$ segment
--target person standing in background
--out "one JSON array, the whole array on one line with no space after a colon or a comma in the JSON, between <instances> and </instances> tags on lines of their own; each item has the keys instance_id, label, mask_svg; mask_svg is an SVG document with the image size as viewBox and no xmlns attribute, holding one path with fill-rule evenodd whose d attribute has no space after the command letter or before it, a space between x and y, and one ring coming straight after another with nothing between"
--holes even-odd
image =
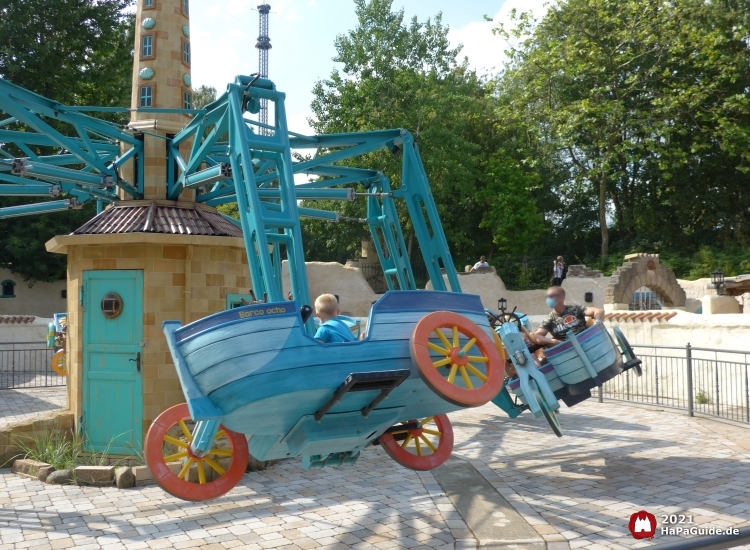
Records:
<instances>
[{"instance_id":1,"label":"person standing in background","mask_svg":"<svg viewBox=\"0 0 750 550\"><path fill-rule=\"evenodd\" d=\"M486 262L486 258L483 254L480 258L479 262L478 262L472 267L471 271L474 271L480 268L485 268L490 267L488 263Z\"/></svg>"},{"instance_id":2,"label":"person standing in background","mask_svg":"<svg viewBox=\"0 0 750 550\"><path fill-rule=\"evenodd\" d=\"M560 287L567 274L567 267L565 264L563 256L558 256L554 261L553 269L552 286Z\"/></svg>"}]
</instances>

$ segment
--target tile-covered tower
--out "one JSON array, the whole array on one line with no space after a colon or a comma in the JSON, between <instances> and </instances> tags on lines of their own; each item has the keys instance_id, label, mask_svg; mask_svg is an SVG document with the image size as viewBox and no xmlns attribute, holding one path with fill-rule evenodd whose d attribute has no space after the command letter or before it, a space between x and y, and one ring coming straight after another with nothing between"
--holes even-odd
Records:
<instances>
[{"instance_id":1,"label":"tile-covered tower","mask_svg":"<svg viewBox=\"0 0 750 550\"><path fill-rule=\"evenodd\" d=\"M131 104L132 111L130 129L144 131L145 163L144 199L165 199L167 172L164 137L178 133L190 120L189 115L138 111L142 109L179 109L192 108L193 93L191 75L190 8L189 0L139 0L137 8ZM193 192L188 190L180 199L192 200Z\"/></svg>"}]
</instances>

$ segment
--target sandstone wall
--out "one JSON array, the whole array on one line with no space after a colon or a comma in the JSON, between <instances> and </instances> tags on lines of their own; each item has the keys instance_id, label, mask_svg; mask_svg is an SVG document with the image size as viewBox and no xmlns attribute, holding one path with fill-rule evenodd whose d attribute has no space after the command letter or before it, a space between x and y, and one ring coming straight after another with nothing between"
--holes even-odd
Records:
<instances>
[{"instance_id":1,"label":"sandstone wall","mask_svg":"<svg viewBox=\"0 0 750 550\"><path fill-rule=\"evenodd\" d=\"M488 272L476 273L459 273L459 282L463 292L479 295L485 308L497 311L498 298L505 298L508 302L508 310L516 306L518 311L531 315L545 315L550 311L545 302L546 290L511 291L506 289L504 281L492 270ZM562 287L566 292L566 303L576 305L590 306L602 308L604 304L604 297L609 280L608 276L594 278L568 278L563 281ZM593 300L589 302L584 301L586 292L591 292ZM433 289L432 283L428 281L426 288ZM444 277L447 285L447 277Z\"/></svg>"},{"instance_id":2,"label":"sandstone wall","mask_svg":"<svg viewBox=\"0 0 750 550\"><path fill-rule=\"evenodd\" d=\"M50 318L56 313L64 312L66 308L66 300L61 293L67 289L67 280L58 281L51 283L37 282L30 288L20 275L12 273L6 269L0 269L0 282L7 280L15 282L14 293L16 297L8 298L0 298L0 315L31 315Z\"/></svg>"},{"instance_id":3,"label":"sandstone wall","mask_svg":"<svg viewBox=\"0 0 750 550\"><path fill-rule=\"evenodd\" d=\"M346 266L336 262L307 262L306 266L310 295L310 304L312 307L317 296L327 293L338 295L340 307L342 314L357 317L364 317L368 316L373 301L377 300L380 295L376 295L358 268ZM284 261L282 266L283 292L285 296L291 289L289 274L288 262Z\"/></svg>"},{"instance_id":4,"label":"sandstone wall","mask_svg":"<svg viewBox=\"0 0 750 550\"><path fill-rule=\"evenodd\" d=\"M143 389L143 431L144 437L152 422L164 409L185 401L162 329L162 321L177 320L185 324L225 310L227 294L247 294L251 284L242 238L135 233L129 234L58 236L47 243L48 250L68 254L68 260L68 406L77 418L82 414L83 310L79 302L79 291L85 270L143 270L143 335L145 344L142 355Z\"/></svg>"},{"instance_id":5,"label":"sandstone wall","mask_svg":"<svg viewBox=\"0 0 750 550\"><path fill-rule=\"evenodd\" d=\"M20 342L46 342L48 331L48 324L54 320L50 318L36 317L32 323L10 323L0 322L0 349L3 343Z\"/></svg>"},{"instance_id":6,"label":"sandstone wall","mask_svg":"<svg viewBox=\"0 0 750 550\"><path fill-rule=\"evenodd\" d=\"M0 428L0 467L9 467L16 458L23 458L23 451L19 443L25 441L28 445L33 439L42 437L52 431L58 431L72 439L74 426L74 415L69 411L55 411L46 414L42 414L35 418L9 426Z\"/></svg>"}]
</instances>

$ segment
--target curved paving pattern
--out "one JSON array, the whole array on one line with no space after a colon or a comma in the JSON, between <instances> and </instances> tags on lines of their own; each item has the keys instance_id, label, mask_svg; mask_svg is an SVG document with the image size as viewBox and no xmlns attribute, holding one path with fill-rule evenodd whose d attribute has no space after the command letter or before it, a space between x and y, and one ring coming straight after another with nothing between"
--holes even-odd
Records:
<instances>
[{"instance_id":1,"label":"curved paving pattern","mask_svg":"<svg viewBox=\"0 0 750 550\"><path fill-rule=\"evenodd\" d=\"M209 503L183 503L153 486L126 490L52 486L13 475L7 470L0 470L0 550L27 548L189 548L308 549L475 548L474 536L431 473L417 473L398 467L379 448L370 448L354 468L302 471L298 461L285 461L264 472L247 473L240 486L226 496ZM547 548L627 548L671 540L668 536L640 545L626 530L628 515L643 508L653 513L691 513L697 525L726 526L750 524L750 432L669 412L610 403L586 403L563 411L561 419L566 436L559 439L548 432L542 421L526 416L512 421L492 405L451 415L456 435L455 457L467 460L547 542Z\"/></svg>"}]
</instances>

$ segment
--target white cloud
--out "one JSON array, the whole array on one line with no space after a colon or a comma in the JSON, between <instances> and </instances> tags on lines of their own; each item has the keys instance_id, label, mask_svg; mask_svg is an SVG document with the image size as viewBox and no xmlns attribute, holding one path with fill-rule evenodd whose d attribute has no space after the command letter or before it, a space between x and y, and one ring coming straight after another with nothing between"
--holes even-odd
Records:
<instances>
[{"instance_id":1,"label":"white cloud","mask_svg":"<svg viewBox=\"0 0 750 550\"><path fill-rule=\"evenodd\" d=\"M501 37L492 34L492 29L502 23L507 27L512 27L511 15L513 8L518 12L532 12L536 18L541 18L546 11L550 0L506 0L498 13L494 15L493 21L474 21L458 28L450 28L449 37L452 46L463 44L463 48L459 56L459 61L468 56L470 66L482 73L487 72L494 73L500 70L505 59L504 52L508 45Z\"/></svg>"}]
</instances>

